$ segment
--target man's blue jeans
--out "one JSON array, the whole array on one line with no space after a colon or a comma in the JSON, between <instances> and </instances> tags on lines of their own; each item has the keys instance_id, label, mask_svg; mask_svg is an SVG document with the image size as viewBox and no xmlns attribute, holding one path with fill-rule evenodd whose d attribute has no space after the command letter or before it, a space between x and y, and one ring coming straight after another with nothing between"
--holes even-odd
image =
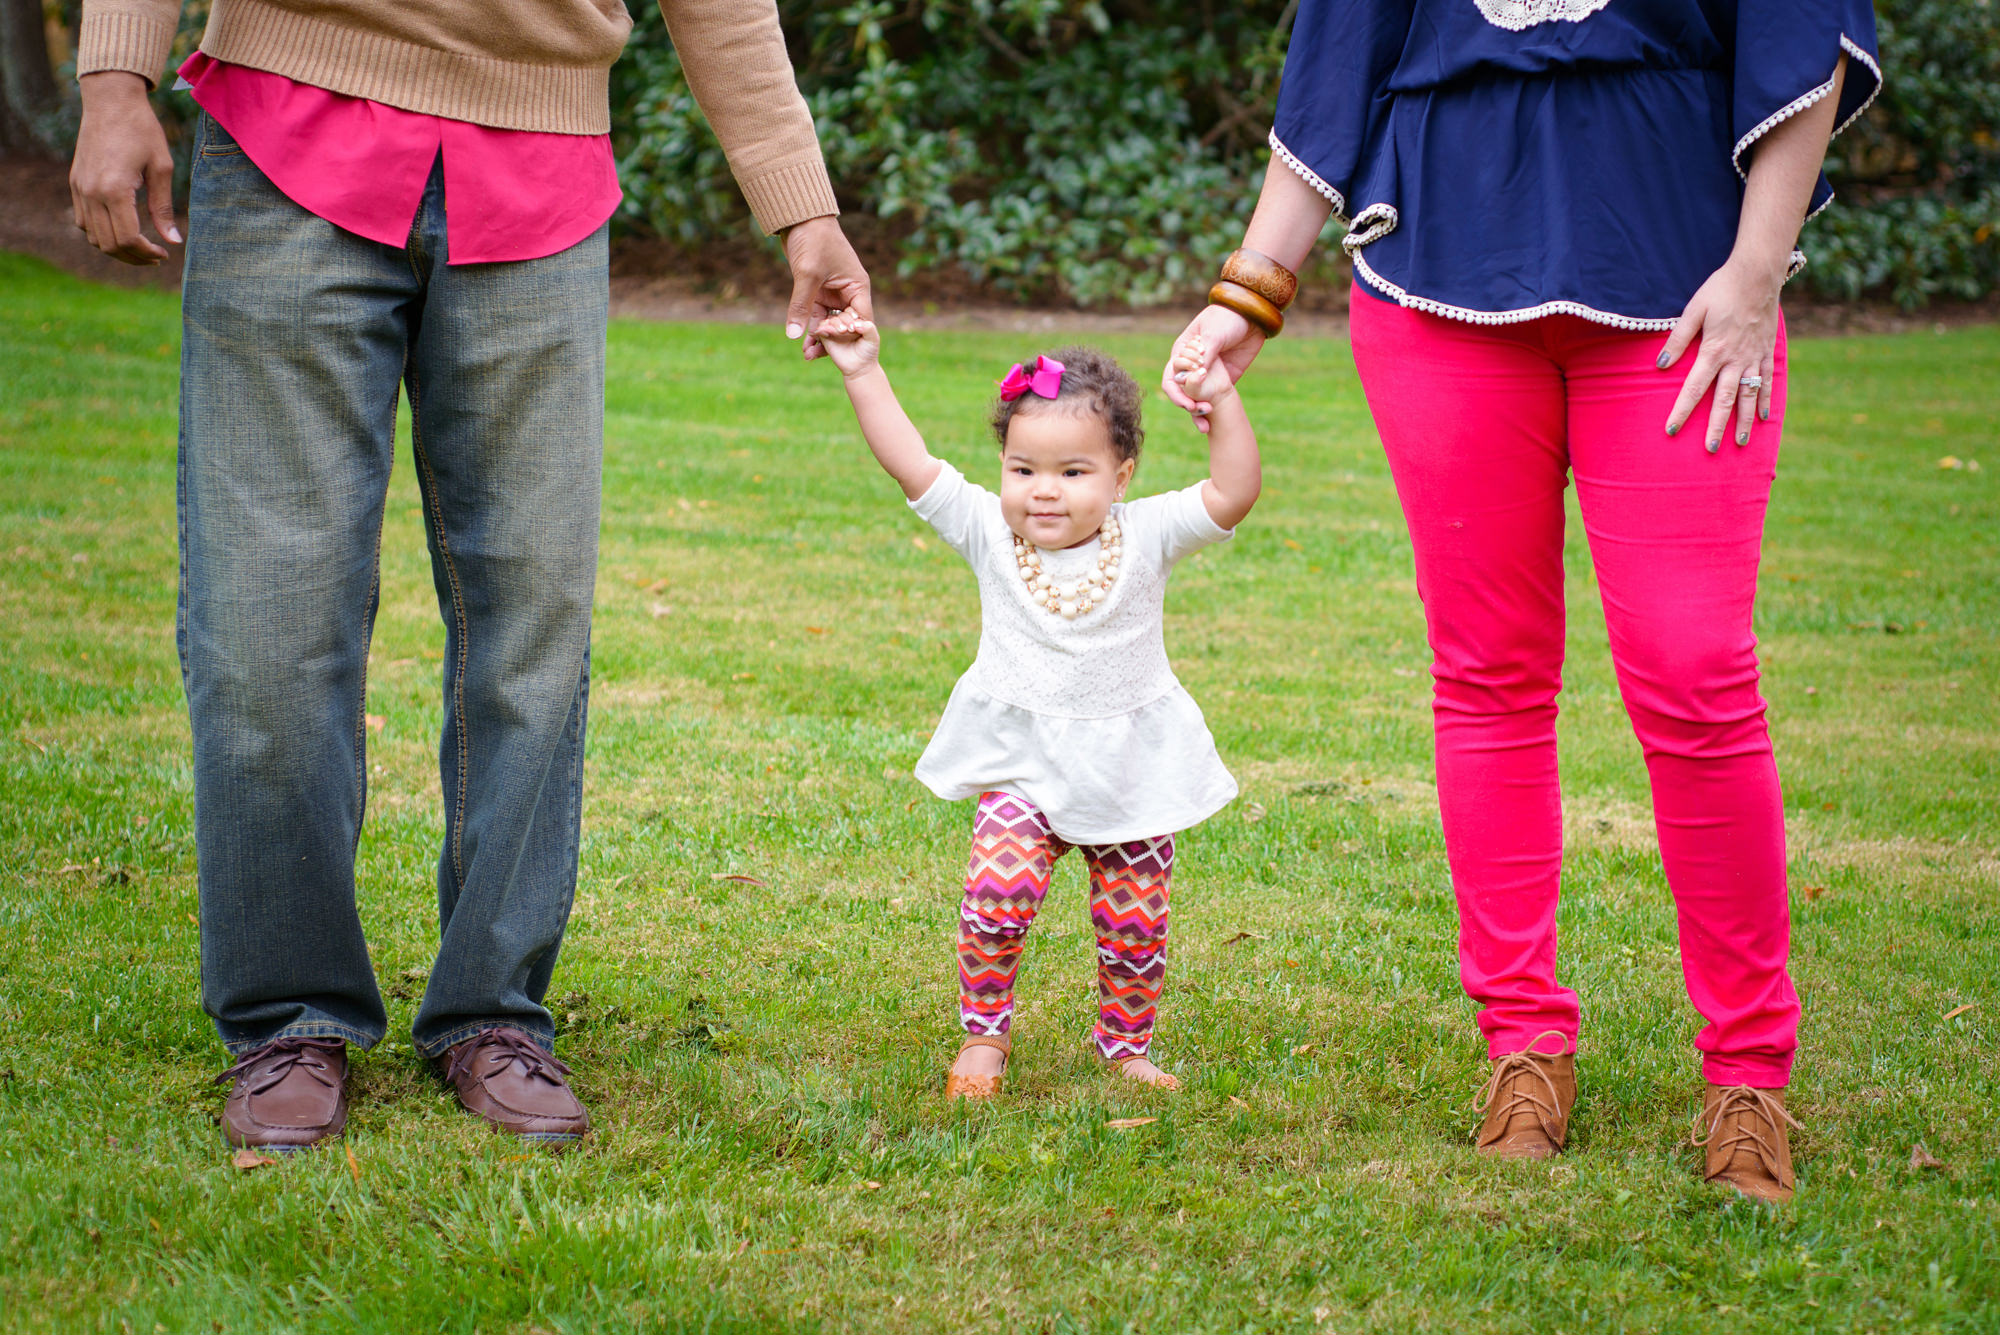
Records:
<instances>
[{"instance_id":1,"label":"man's blue jeans","mask_svg":"<svg viewBox=\"0 0 2000 1335\"><path fill-rule=\"evenodd\" d=\"M418 1052L431 1057L487 1025L510 1024L549 1044L553 1025L542 1005L575 891L600 485L607 294L607 233L539 261L447 268L443 175L435 170L405 247L385 246L340 230L286 199L210 117L201 117L185 275L179 494L181 574L178 639L193 729L204 1005L236 1054L283 1035L334 1036L368 1047L383 1037L387 1020L356 910L355 857L366 797L365 684L399 387L407 386L433 575L446 633L441 774L446 831L437 874L442 943L413 1031Z\"/></svg>"}]
</instances>

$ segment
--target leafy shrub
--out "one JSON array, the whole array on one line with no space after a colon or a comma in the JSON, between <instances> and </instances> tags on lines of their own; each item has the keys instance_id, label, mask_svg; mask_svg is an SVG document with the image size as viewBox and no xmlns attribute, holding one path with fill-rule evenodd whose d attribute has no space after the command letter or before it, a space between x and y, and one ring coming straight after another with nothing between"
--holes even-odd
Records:
<instances>
[{"instance_id":1,"label":"leafy shrub","mask_svg":"<svg viewBox=\"0 0 2000 1335\"><path fill-rule=\"evenodd\" d=\"M1834 144L1826 169L1842 199L1809 225L1806 244L1814 260L1807 273L1816 292L1848 299L1866 293L1887 293L1905 307L1916 307L1941 294L1970 300L2000 290L2000 4L1993 0L1882 0L1876 5L1886 86L1873 109Z\"/></svg>"},{"instance_id":2,"label":"leafy shrub","mask_svg":"<svg viewBox=\"0 0 2000 1335\"><path fill-rule=\"evenodd\" d=\"M1264 146L1293 3L1277 0L1222 4L1175 0L1120 4L1093 0L862 0L844 5L779 0L800 79L853 227L898 243L900 272L956 274L1012 297L1156 303L1188 291L1239 240L1264 170ZM746 225L719 149L692 103L656 13L640 13L630 58L614 76L614 121L629 198L626 219L686 244Z\"/></svg>"}]
</instances>

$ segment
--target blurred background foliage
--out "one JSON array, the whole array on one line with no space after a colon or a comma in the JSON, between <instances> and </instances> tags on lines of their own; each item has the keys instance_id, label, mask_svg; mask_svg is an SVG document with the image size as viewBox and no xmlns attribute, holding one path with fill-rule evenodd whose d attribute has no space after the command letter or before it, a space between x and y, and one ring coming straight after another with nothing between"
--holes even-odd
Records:
<instances>
[{"instance_id":1,"label":"blurred background foliage","mask_svg":"<svg viewBox=\"0 0 2000 1335\"><path fill-rule=\"evenodd\" d=\"M1240 236L1269 158L1265 146L1295 0L778 0L798 79L815 115L850 231L877 272L892 270L914 291L974 291L1023 301L1147 305L1191 296ZM1939 297L1973 299L2000 291L2000 0L1877 0L1885 91L1864 118L1833 144L1827 166L1841 200L1806 229L1812 263L1800 281L1822 298L1887 297L1910 309ZM627 197L618 226L647 262L715 274L717 254L753 269L776 261L745 244L753 229L719 147L693 102L657 7L637 0L633 40L612 78L614 140ZM183 139L192 108L182 94L157 97L172 132ZM193 49L207 0L189 0L179 49ZM78 0L57 0L50 14L73 33ZM1330 271L1315 286L1323 293L1341 290Z\"/></svg>"}]
</instances>

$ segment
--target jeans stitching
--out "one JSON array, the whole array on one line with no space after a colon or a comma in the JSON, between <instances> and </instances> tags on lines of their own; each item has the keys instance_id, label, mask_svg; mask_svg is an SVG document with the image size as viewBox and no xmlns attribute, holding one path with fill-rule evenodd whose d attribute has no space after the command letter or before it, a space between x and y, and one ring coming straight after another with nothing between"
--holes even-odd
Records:
<instances>
[{"instance_id":1,"label":"jeans stitching","mask_svg":"<svg viewBox=\"0 0 2000 1335\"><path fill-rule=\"evenodd\" d=\"M380 556L386 506L383 515L379 515L373 555L369 607L363 629L361 672L361 686L356 724L356 757L355 788L358 816L365 816L366 788L366 698L369 678L368 667L373 630L379 609L380 581ZM361 820L357 818L355 848L359 847Z\"/></svg>"},{"instance_id":2,"label":"jeans stitching","mask_svg":"<svg viewBox=\"0 0 2000 1335\"><path fill-rule=\"evenodd\" d=\"M442 1037L429 1044L418 1045L418 1054L427 1059L435 1059L441 1056L450 1048L490 1028L502 1027L515 1029L526 1034L544 1048L554 1052L554 1032L544 1033L521 1023L516 1017L502 1017L457 1025Z\"/></svg>"},{"instance_id":3,"label":"jeans stitching","mask_svg":"<svg viewBox=\"0 0 2000 1335\"><path fill-rule=\"evenodd\" d=\"M440 553L451 591L452 616L457 632L458 646L452 682L452 697L455 714L458 772L453 799L453 816L448 833L448 848L457 889L462 892L465 882L462 859L462 833L467 792L469 759L463 686L468 650L468 627L464 613L462 588L450 552L436 476L423 445L420 423L420 379L413 366L406 372L410 388L413 455L426 480L425 490Z\"/></svg>"},{"instance_id":4,"label":"jeans stitching","mask_svg":"<svg viewBox=\"0 0 2000 1335\"><path fill-rule=\"evenodd\" d=\"M242 1056L278 1039L290 1037L338 1038L365 1049L380 1041L380 1035L372 1036L359 1028L333 1021L312 1021L288 1025L265 1037L252 1040L224 1040L225 1049L233 1055Z\"/></svg>"},{"instance_id":5,"label":"jeans stitching","mask_svg":"<svg viewBox=\"0 0 2000 1335\"><path fill-rule=\"evenodd\" d=\"M213 116L203 111L199 141L200 145L199 156L213 158L245 155L241 145L231 139L221 148L214 147L218 139L215 131L224 129Z\"/></svg>"}]
</instances>

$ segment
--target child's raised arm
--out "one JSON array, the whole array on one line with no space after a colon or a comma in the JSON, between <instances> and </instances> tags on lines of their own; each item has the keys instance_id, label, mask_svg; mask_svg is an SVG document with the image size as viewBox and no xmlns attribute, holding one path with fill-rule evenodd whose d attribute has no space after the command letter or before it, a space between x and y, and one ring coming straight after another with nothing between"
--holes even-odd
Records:
<instances>
[{"instance_id":1,"label":"child's raised arm","mask_svg":"<svg viewBox=\"0 0 2000 1335\"><path fill-rule=\"evenodd\" d=\"M1211 518L1220 528L1233 529L1252 509L1261 491L1261 463L1255 433L1226 367L1206 362L1205 349L1197 336L1184 353L1174 356L1172 370L1194 400L1208 403L1210 476L1203 486L1203 502Z\"/></svg>"},{"instance_id":2,"label":"child's raised arm","mask_svg":"<svg viewBox=\"0 0 2000 1335\"><path fill-rule=\"evenodd\" d=\"M880 335L876 325L848 311L834 312L813 331L842 375L844 385L868 445L880 465L900 486L908 499L919 499L934 483L943 465L929 453L921 436L902 407L879 363Z\"/></svg>"}]
</instances>

